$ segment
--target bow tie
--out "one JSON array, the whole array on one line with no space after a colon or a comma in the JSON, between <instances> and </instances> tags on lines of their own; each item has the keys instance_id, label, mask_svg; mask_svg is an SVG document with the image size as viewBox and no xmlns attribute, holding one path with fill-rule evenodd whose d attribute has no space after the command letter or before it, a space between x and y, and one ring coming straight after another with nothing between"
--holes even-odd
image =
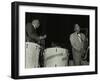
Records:
<instances>
[{"instance_id":1,"label":"bow tie","mask_svg":"<svg viewBox=\"0 0 100 81\"><path fill-rule=\"evenodd\" d=\"M79 34L81 33L76 33Z\"/></svg>"}]
</instances>

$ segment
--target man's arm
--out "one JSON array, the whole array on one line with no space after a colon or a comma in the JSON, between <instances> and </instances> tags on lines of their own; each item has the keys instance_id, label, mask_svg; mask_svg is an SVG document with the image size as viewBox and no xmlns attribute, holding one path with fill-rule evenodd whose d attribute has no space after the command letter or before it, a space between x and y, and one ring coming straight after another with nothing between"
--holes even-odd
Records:
<instances>
[{"instance_id":1,"label":"man's arm","mask_svg":"<svg viewBox=\"0 0 100 81\"><path fill-rule=\"evenodd\" d=\"M26 27L26 32L27 32L29 37L34 40L37 41L39 41L46 38L46 35L42 36L38 36L35 32L35 29L31 27L33 26L31 24L27 24Z\"/></svg>"},{"instance_id":2,"label":"man's arm","mask_svg":"<svg viewBox=\"0 0 100 81\"><path fill-rule=\"evenodd\" d=\"M86 39L85 35L82 33L82 38L84 42Z\"/></svg>"}]
</instances>

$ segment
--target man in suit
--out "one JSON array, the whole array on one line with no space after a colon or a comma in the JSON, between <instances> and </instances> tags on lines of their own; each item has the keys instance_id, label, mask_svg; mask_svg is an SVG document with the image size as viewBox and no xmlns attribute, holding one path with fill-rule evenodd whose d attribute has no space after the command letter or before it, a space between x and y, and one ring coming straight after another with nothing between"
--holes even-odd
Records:
<instances>
[{"instance_id":1,"label":"man in suit","mask_svg":"<svg viewBox=\"0 0 100 81\"><path fill-rule=\"evenodd\" d=\"M40 57L39 57L41 54L41 49L40 51L41 46L39 45L41 40L45 39L46 37L46 35L42 36L39 36L37 32L36 31L38 27L39 29L40 23L38 19L34 19L31 23L27 23L26 26L26 43L25 56L25 68L31 68L40 67L40 62L39 64Z\"/></svg>"},{"instance_id":2,"label":"man in suit","mask_svg":"<svg viewBox=\"0 0 100 81\"><path fill-rule=\"evenodd\" d=\"M83 57L84 51L84 47L85 35L82 33L80 33L80 26L77 24L75 24L74 30L75 32L70 35L70 40L72 47L72 53L73 57L74 65L81 65L82 55Z\"/></svg>"}]
</instances>

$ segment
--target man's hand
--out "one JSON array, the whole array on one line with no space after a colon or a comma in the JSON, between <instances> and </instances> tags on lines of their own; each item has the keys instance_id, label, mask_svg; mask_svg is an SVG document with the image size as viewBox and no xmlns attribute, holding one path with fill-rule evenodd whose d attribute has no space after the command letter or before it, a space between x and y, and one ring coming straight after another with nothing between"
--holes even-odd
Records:
<instances>
[{"instance_id":1,"label":"man's hand","mask_svg":"<svg viewBox=\"0 0 100 81\"><path fill-rule=\"evenodd\" d=\"M40 36L40 40L44 39L48 36L45 35L44 36Z\"/></svg>"},{"instance_id":2,"label":"man's hand","mask_svg":"<svg viewBox=\"0 0 100 81\"><path fill-rule=\"evenodd\" d=\"M48 35L44 35L43 38L45 39L47 36Z\"/></svg>"}]
</instances>

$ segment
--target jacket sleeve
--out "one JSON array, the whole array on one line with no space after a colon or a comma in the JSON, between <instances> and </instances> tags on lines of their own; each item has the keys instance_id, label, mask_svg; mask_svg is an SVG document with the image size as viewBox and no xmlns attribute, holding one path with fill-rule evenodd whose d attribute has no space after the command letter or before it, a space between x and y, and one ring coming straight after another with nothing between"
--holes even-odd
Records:
<instances>
[{"instance_id":1,"label":"jacket sleeve","mask_svg":"<svg viewBox=\"0 0 100 81\"><path fill-rule=\"evenodd\" d=\"M82 32L82 38L84 42L86 38L84 34Z\"/></svg>"}]
</instances>

